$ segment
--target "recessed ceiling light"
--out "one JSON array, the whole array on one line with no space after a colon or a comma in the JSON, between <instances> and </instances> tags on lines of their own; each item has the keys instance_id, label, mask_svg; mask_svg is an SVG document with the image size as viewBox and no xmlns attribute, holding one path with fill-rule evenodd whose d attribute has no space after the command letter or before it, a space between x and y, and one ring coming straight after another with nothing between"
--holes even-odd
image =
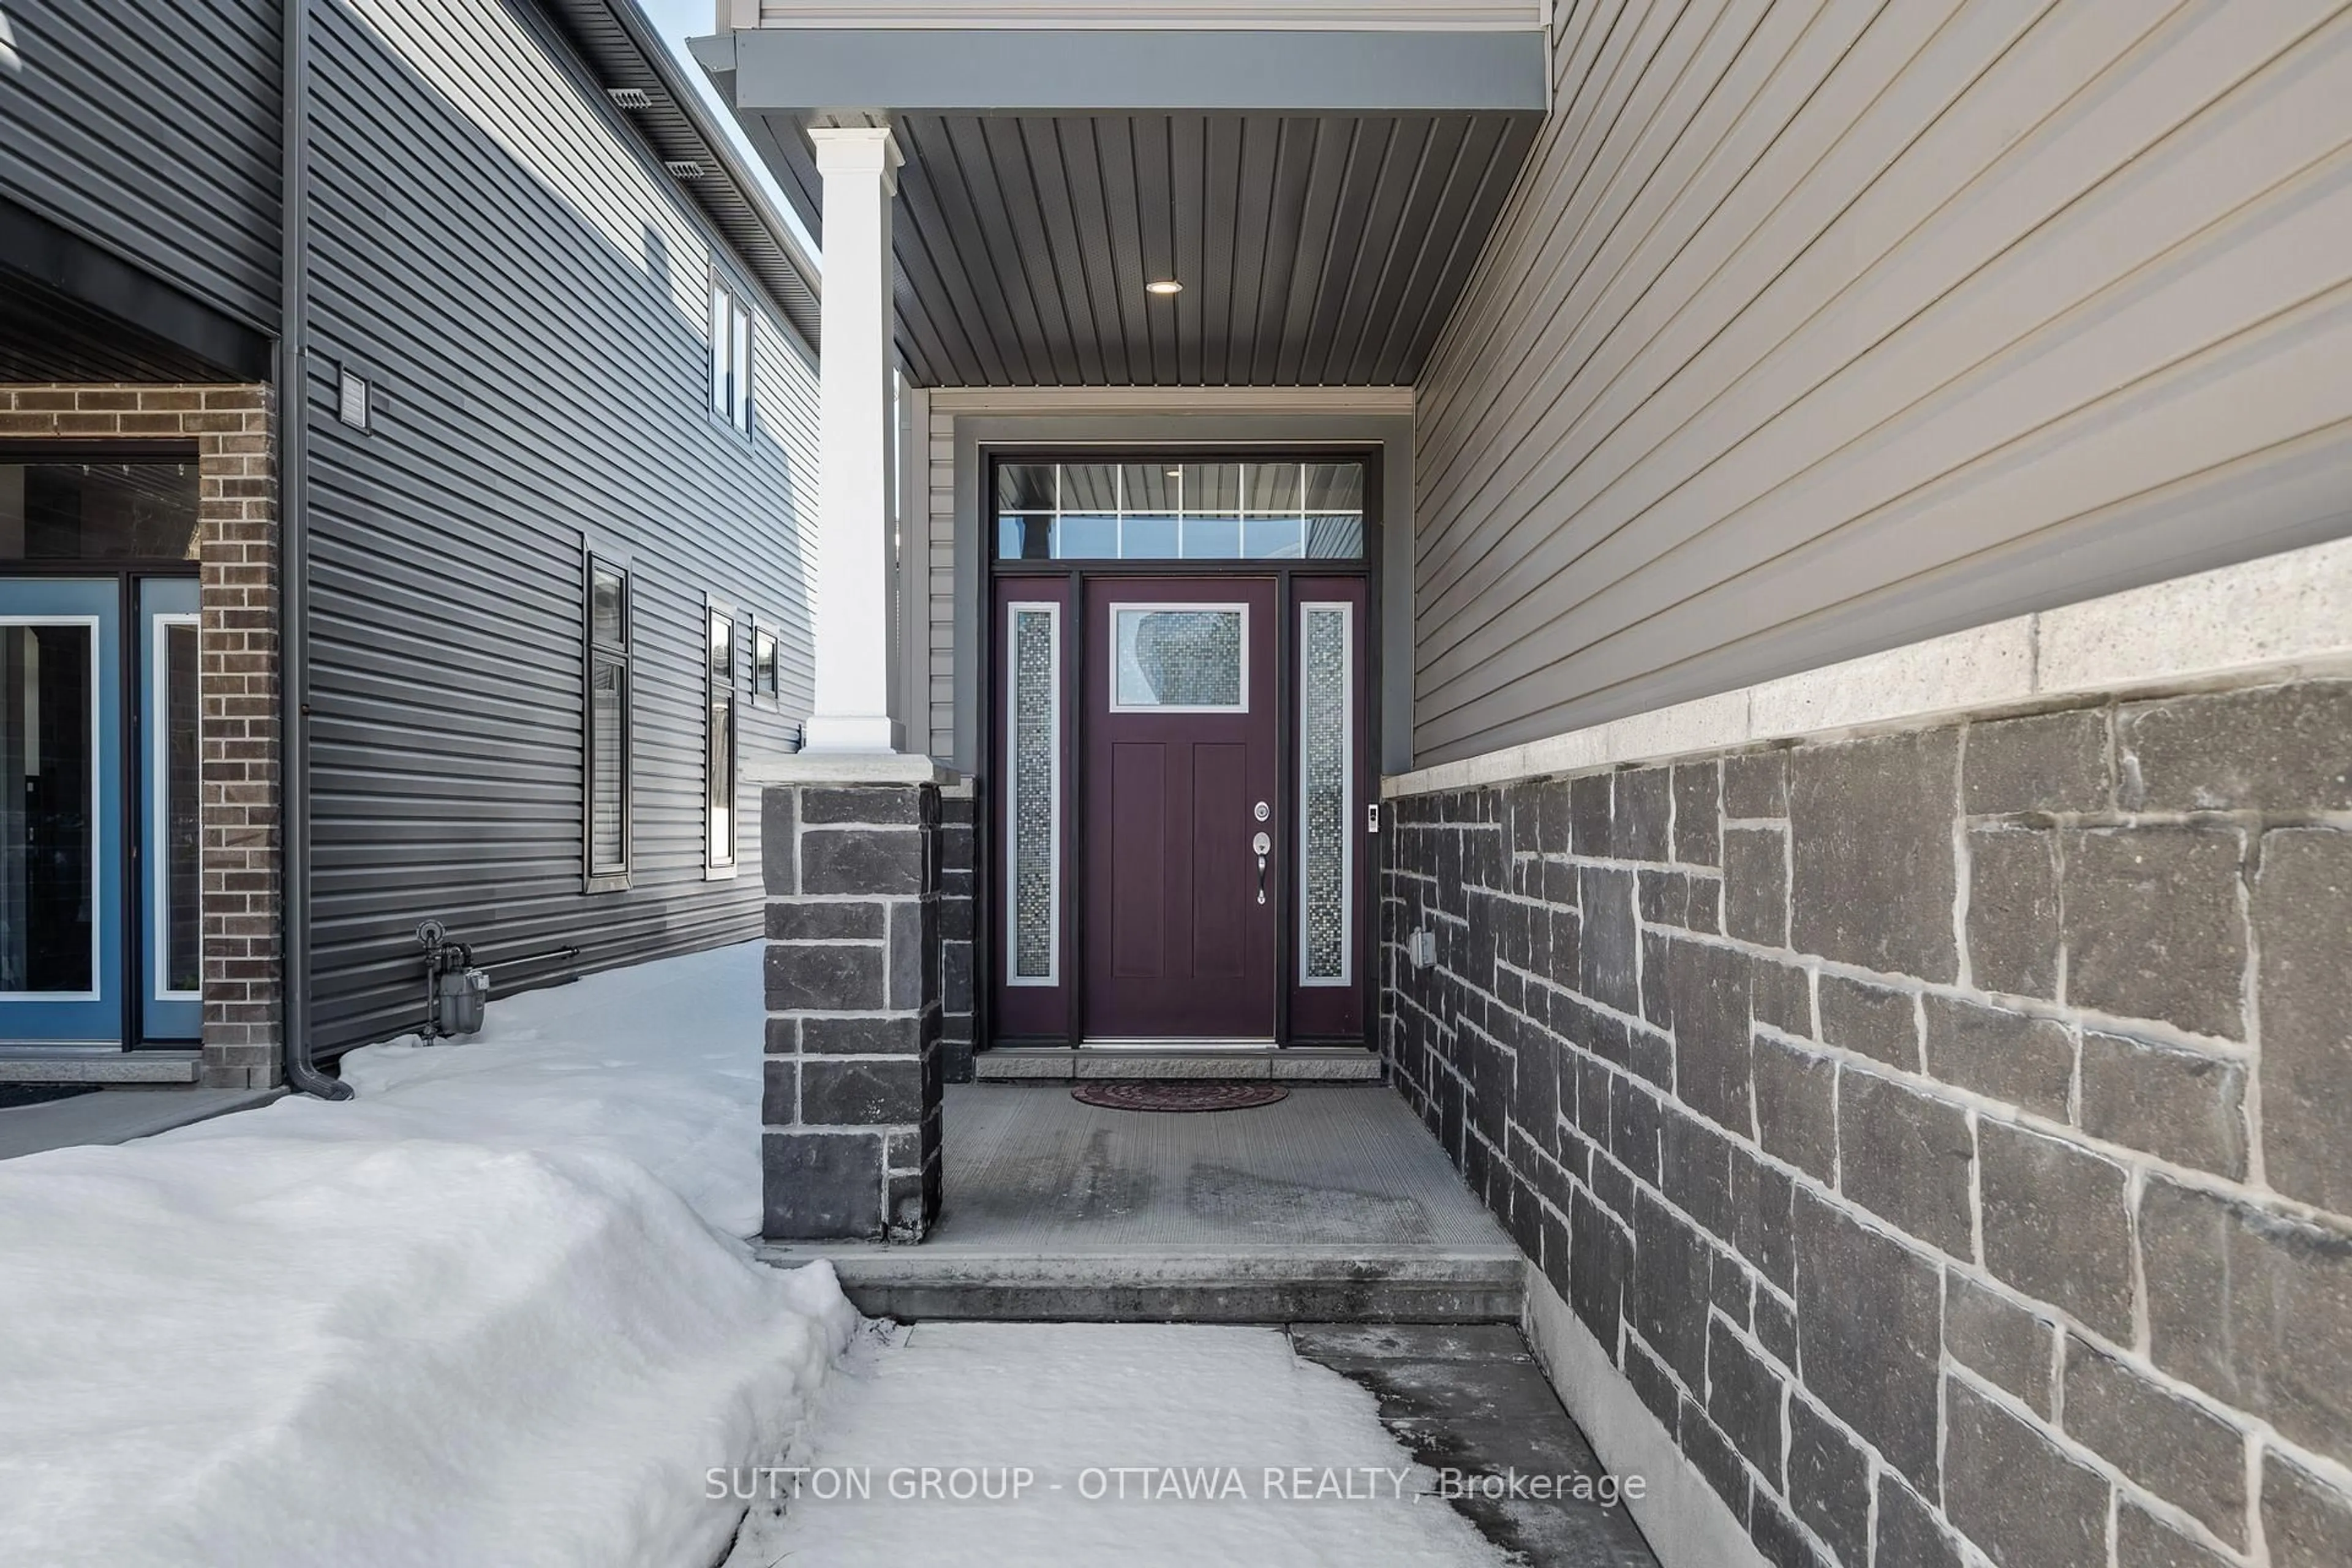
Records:
<instances>
[{"instance_id":1,"label":"recessed ceiling light","mask_svg":"<svg viewBox=\"0 0 2352 1568\"><path fill-rule=\"evenodd\" d=\"M1171 296L1182 292L1183 283L1174 279L1157 279L1147 283L1147 291L1155 295Z\"/></svg>"}]
</instances>

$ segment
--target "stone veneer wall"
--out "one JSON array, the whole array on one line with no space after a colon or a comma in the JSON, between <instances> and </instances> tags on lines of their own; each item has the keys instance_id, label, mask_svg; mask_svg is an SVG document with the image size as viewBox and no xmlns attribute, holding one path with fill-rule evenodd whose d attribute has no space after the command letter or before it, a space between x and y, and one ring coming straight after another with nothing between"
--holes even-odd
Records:
<instances>
[{"instance_id":1,"label":"stone veneer wall","mask_svg":"<svg viewBox=\"0 0 2352 1568\"><path fill-rule=\"evenodd\" d=\"M936 784L769 784L762 791L761 850L767 903L763 981L767 1011L763 1102L764 1236L773 1239L921 1239L939 1212L941 1193L940 797Z\"/></svg>"},{"instance_id":2,"label":"stone veneer wall","mask_svg":"<svg viewBox=\"0 0 2352 1568\"><path fill-rule=\"evenodd\" d=\"M1400 799L1382 877L1382 1047L1403 1093L1768 1560L1780 1564L2339 1568L2352 1558L2352 683L2325 681L2137 700ZM1416 970L1403 944L1418 927L1436 932L1438 963Z\"/></svg>"},{"instance_id":3,"label":"stone veneer wall","mask_svg":"<svg viewBox=\"0 0 2352 1568\"><path fill-rule=\"evenodd\" d=\"M283 965L279 791L278 529L271 393L264 384L0 384L0 453L9 438L190 440L199 461L200 589L199 668L203 907L203 1082L215 1087L272 1087L281 1079Z\"/></svg>"}]
</instances>

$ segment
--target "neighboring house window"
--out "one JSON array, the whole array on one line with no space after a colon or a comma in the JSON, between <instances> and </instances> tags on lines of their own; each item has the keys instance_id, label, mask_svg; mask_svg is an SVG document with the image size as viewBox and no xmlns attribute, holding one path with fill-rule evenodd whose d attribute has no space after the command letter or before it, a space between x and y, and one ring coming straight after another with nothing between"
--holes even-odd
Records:
<instances>
[{"instance_id":1,"label":"neighboring house window","mask_svg":"<svg viewBox=\"0 0 2352 1568\"><path fill-rule=\"evenodd\" d=\"M713 413L726 419L738 432L750 433L752 415L752 316L747 305L724 284L714 279L710 288L710 405Z\"/></svg>"},{"instance_id":2,"label":"neighboring house window","mask_svg":"<svg viewBox=\"0 0 2352 1568\"><path fill-rule=\"evenodd\" d=\"M713 871L733 868L736 857L736 823L735 628L732 609L714 603L709 609L708 720L706 843L706 866Z\"/></svg>"},{"instance_id":3,"label":"neighboring house window","mask_svg":"<svg viewBox=\"0 0 2352 1568\"><path fill-rule=\"evenodd\" d=\"M780 700L779 644L775 629L766 625L755 623L753 633L752 691L755 698Z\"/></svg>"},{"instance_id":4,"label":"neighboring house window","mask_svg":"<svg viewBox=\"0 0 2352 1568\"><path fill-rule=\"evenodd\" d=\"M630 827L629 752L631 684L630 584L625 570L591 556L585 609L587 694L584 748L585 852L590 889L626 886L629 869Z\"/></svg>"}]
</instances>

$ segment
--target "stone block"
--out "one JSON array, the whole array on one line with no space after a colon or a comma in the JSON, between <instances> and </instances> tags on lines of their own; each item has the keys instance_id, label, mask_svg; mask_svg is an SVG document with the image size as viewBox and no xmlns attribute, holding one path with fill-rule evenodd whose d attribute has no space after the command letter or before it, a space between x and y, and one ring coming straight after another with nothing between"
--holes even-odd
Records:
<instances>
[{"instance_id":1,"label":"stone block","mask_svg":"<svg viewBox=\"0 0 2352 1568\"><path fill-rule=\"evenodd\" d=\"M1799 1192L1795 1207L1796 1300L1801 1363L1809 1391L1907 1478L1932 1494L1937 1488L1941 1288L1937 1266L1898 1240L1862 1225L1853 1214L1811 1192Z\"/></svg>"},{"instance_id":2,"label":"stone block","mask_svg":"<svg viewBox=\"0 0 2352 1568\"><path fill-rule=\"evenodd\" d=\"M806 1054L917 1055L922 1045L920 1020L914 1017L867 1016L864 1017L809 1017L800 1020L801 1047Z\"/></svg>"},{"instance_id":3,"label":"stone block","mask_svg":"<svg viewBox=\"0 0 2352 1568\"><path fill-rule=\"evenodd\" d=\"M2080 1123L2090 1135L2170 1161L2239 1179L2246 1173L2245 1066L2235 1060L2095 1032L2085 1032L2082 1045Z\"/></svg>"},{"instance_id":4,"label":"stone block","mask_svg":"<svg viewBox=\"0 0 2352 1568\"><path fill-rule=\"evenodd\" d=\"M2253 901L2255 929L2260 932L2261 1106L2264 1155L2270 1184L2283 1193L2337 1213L2352 1214L2352 1000L2347 1000L2347 976L2352 976L2352 833L2296 828L2264 834Z\"/></svg>"},{"instance_id":5,"label":"stone block","mask_svg":"<svg viewBox=\"0 0 2352 1568\"><path fill-rule=\"evenodd\" d=\"M2089 709L1973 724L1968 730L1963 777L1963 810L1973 816L2026 813L2090 813L2109 809L2107 715L2104 709Z\"/></svg>"},{"instance_id":6,"label":"stone block","mask_svg":"<svg viewBox=\"0 0 2352 1568\"><path fill-rule=\"evenodd\" d=\"M1614 778L1614 795L1609 853L1621 859L1664 862L1672 858L1670 844L1672 810L1671 769L1645 768L1619 772Z\"/></svg>"},{"instance_id":7,"label":"stone block","mask_svg":"<svg viewBox=\"0 0 2352 1568\"><path fill-rule=\"evenodd\" d=\"M1776 1479L1780 1476L1783 1449L1783 1405L1785 1391L1781 1379L1718 1319L1708 1323L1706 1401L1709 1416L1740 1453L1765 1477Z\"/></svg>"},{"instance_id":8,"label":"stone block","mask_svg":"<svg viewBox=\"0 0 2352 1568\"><path fill-rule=\"evenodd\" d=\"M769 1058L763 1061L761 1119L764 1127L782 1127L793 1125L799 1121L797 1092L797 1063L788 1058Z\"/></svg>"},{"instance_id":9,"label":"stone block","mask_svg":"<svg viewBox=\"0 0 2352 1568\"><path fill-rule=\"evenodd\" d=\"M1818 996L1821 1037L1828 1045L1860 1053L1879 1061L1916 1072L1922 1068L1917 1005L1913 995L1825 973L1819 977Z\"/></svg>"},{"instance_id":10,"label":"stone block","mask_svg":"<svg viewBox=\"0 0 2352 1568\"><path fill-rule=\"evenodd\" d=\"M1945 1276L1944 1345L1953 1360L2023 1401L2045 1419L2054 1418L2055 1326L2050 1321L2004 1299L1987 1286L1952 1268Z\"/></svg>"},{"instance_id":11,"label":"stone block","mask_svg":"<svg viewBox=\"0 0 2352 1568\"><path fill-rule=\"evenodd\" d=\"M1662 1115L1658 1100L1631 1080L1622 1077L1612 1080L1611 1152L1636 1180L1654 1184L1658 1180Z\"/></svg>"},{"instance_id":12,"label":"stone block","mask_svg":"<svg viewBox=\"0 0 2352 1568\"><path fill-rule=\"evenodd\" d=\"M1789 911L1785 835L1776 828L1735 828L1725 831L1722 848L1724 866L1724 922L1727 934L1739 940L1776 948L1788 944Z\"/></svg>"},{"instance_id":13,"label":"stone block","mask_svg":"<svg viewBox=\"0 0 2352 1568\"><path fill-rule=\"evenodd\" d=\"M1785 1290L1793 1284L1794 1261L1792 1220L1794 1183L1786 1173L1755 1158L1743 1142L1733 1146L1731 1171L1731 1197L1735 1222L1732 1240L1738 1250L1774 1285Z\"/></svg>"},{"instance_id":14,"label":"stone block","mask_svg":"<svg viewBox=\"0 0 2352 1568\"><path fill-rule=\"evenodd\" d=\"M1732 1326L1746 1328L1751 1323L1754 1279L1743 1264L1730 1254L1716 1253L1712 1261L1710 1306Z\"/></svg>"},{"instance_id":15,"label":"stone block","mask_svg":"<svg viewBox=\"0 0 2352 1568\"><path fill-rule=\"evenodd\" d=\"M1919 1498L1893 1475L1882 1472L1878 1478L1874 1563L1883 1568L1968 1568L1959 1545Z\"/></svg>"},{"instance_id":16,"label":"stone block","mask_svg":"<svg viewBox=\"0 0 2352 1568\"><path fill-rule=\"evenodd\" d=\"M1958 756L1957 731L1937 731L1794 751L1790 764L1792 947L1860 966L1941 983L1955 980L1958 971L1953 917L1956 879L1952 828Z\"/></svg>"},{"instance_id":17,"label":"stone block","mask_svg":"<svg viewBox=\"0 0 2352 1568\"><path fill-rule=\"evenodd\" d=\"M1848 1070L1839 1075L1840 1191L1906 1233L1952 1256L1973 1257L1972 1191L1974 1148L1966 1113L1957 1106L1864 1071Z\"/></svg>"},{"instance_id":18,"label":"stone block","mask_svg":"<svg viewBox=\"0 0 2352 1568\"><path fill-rule=\"evenodd\" d=\"M2057 868L2054 835L2010 826L1969 830L1970 880L1966 927L1970 974L1975 984L1990 991L2049 999L2056 996L2060 942Z\"/></svg>"},{"instance_id":19,"label":"stone block","mask_svg":"<svg viewBox=\"0 0 2352 1568\"><path fill-rule=\"evenodd\" d=\"M2352 809L2352 682L2325 681L2177 698L2122 708L2117 720L2117 746L2126 810L2236 810L2290 811Z\"/></svg>"},{"instance_id":20,"label":"stone block","mask_svg":"<svg viewBox=\"0 0 2352 1568\"><path fill-rule=\"evenodd\" d=\"M925 1110L922 1063L917 1058L808 1058L801 1061L800 1121L808 1126L895 1126L919 1123Z\"/></svg>"},{"instance_id":21,"label":"stone block","mask_svg":"<svg viewBox=\"0 0 2352 1568\"><path fill-rule=\"evenodd\" d=\"M891 904L887 953L887 1005L895 1011L913 1012L938 999L935 961L939 952L936 901L931 900L909 900Z\"/></svg>"},{"instance_id":22,"label":"stone block","mask_svg":"<svg viewBox=\"0 0 2352 1568\"><path fill-rule=\"evenodd\" d=\"M1678 1437L1681 1393L1666 1368L1635 1339L1626 1342L1623 1372L1643 1405L1664 1429L1670 1439Z\"/></svg>"},{"instance_id":23,"label":"stone block","mask_svg":"<svg viewBox=\"0 0 2352 1568\"><path fill-rule=\"evenodd\" d=\"M1580 982L1575 988L1599 1003L1626 1015L1638 1015L1641 1007L1634 879L1630 870L1587 867L1580 870Z\"/></svg>"},{"instance_id":24,"label":"stone block","mask_svg":"<svg viewBox=\"0 0 2352 1568\"><path fill-rule=\"evenodd\" d=\"M1689 1389L1706 1388L1706 1308L1711 1285L1712 1250L1700 1236L1657 1200L1642 1192L1636 1198L1633 1266L1624 1305L1629 1321Z\"/></svg>"},{"instance_id":25,"label":"stone block","mask_svg":"<svg viewBox=\"0 0 2352 1568\"><path fill-rule=\"evenodd\" d=\"M1927 1069L1930 1076L2062 1121L2067 1119L2074 1070L2075 1045L2071 1030L2059 1022L1987 1007L1958 999L1928 994L1923 999Z\"/></svg>"},{"instance_id":26,"label":"stone block","mask_svg":"<svg viewBox=\"0 0 2352 1568\"><path fill-rule=\"evenodd\" d=\"M1678 1439L1685 1458L1720 1498L1744 1528L1750 1517L1751 1480L1735 1447L1696 1402L1686 1396L1681 1402L1678 1418Z\"/></svg>"},{"instance_id":27,"label":"stone block","mask_svg":"<svg viewBox=\"0 0 2352 1568\"><path fill-rule=\"evenodd\" d=\"M1675 803L1674 858L1685 863L1712 867L1719 864L1721 768L1714 762L1677 765L1674 770L1673 785Z\"/></svg>"},{"instance_id":28,"label":"stone block","mask_svg":"<svg viewBox=\"0 0 2352 1568\"><path fill-rule=\"evenodd\" d=\"M2134 1288L2131 1229L2126 1204L2127 1174L2123 1168L2071 1142L1985 1118L1979 1124L1984 1263L1994 1276L2024 1294L2061 1309L2109 1339L2128 1342L2132 1337Z\"/></svg>"},{"instance_id":29,"label":"stone block","mask_svg":"<svg viewBox=\"0 0 2352 1568\"><path fill-rule=\"evenodd\" d=\"M2241 1039L2243 1033L2241 1002L2247 936L2240 909L2241 840L2235 831L2179 826L2147 826L2116 830L2070 830L2061 834L2063 933L2068 955L2067 1002L2122 1016L2160 1020L2194 1033Z\"/></svg>"},{"instance_id":30,"label":"stone block","mask_svg":"<svg viewBox=\"0 0 2352 1568\"><path fill-rule=\"evenodd\" d=\"M877 1238L884 1233L885 1170L880 1132L772 1131L763 1135L765 1189L763 1236L779 1240Z\"/></svg>"},{"instance_id":31,"label":"stone block","mask_svg":"<svg viewBox=\"0 0 2352 1568\"><path fill-rule=\"evenodd\" d=\"M2246 1545L2247 1458L2245 1433L2197 1405L2156 1385L2138 1372L2076 1337L2069 1335L2065 1351L2063 1425L2067 1433L2158 1497L2179 1507L2231 1545Z\"/></svg>"},{"instance_id":32,"label":"stone block","mask_svg":"<svg viewBox=\"0 0 2352 1568\"><path fill-rule=\"evenodd\" d=\"M1755 1294L1753 1304L1753 1327L1758 1341L1767 1353L1785 1366L1795 1367L1799 1359L1798 1331L1793 1306L1774 1291L1759 1289Z\"/></svg>"},{"instance_id":33,"label":"stone block","mask_svg":"<svg viewBox=\"0 0 2352 1568\"><path fill-rule=\"evenodd\" d=\"M764 1053L769 1056L796 1056L801 1050L801 1021L798 1017L787 1016L768 1017L764 1024Z\"/></svg>"},{"instance_id":34,"label":"stone block","mask_svg":"<svg viewBox=\"0 0 2352 1568\"><path fill-rule=\"evenodd\" d=\"M1837 1071L1834 1060L1759 1034L1753 1040L1753 1085L1756 1125L1763 1149L1827 1184L1836 1180L1837 1134L1835 1098Z\"/></svg>"},{"instance_id":35,"label":"stone block","mask_svg":"<svg viewBox=\"0 0 2352 1568\"><path fill-rule=\"evenodd\" d=\"M2352 1232L2320 1226L2150 1176L2142 1194L2139 1222L2151 1358L2157 1366L2236 1408L2272 1423L2284 1436L2340 1463L2352 1463L2352 1382L2343 1372L2352 1364Z\"/></svg>"},{"instance_id":36,"label":"stone block","mask_svg":"<svg viewBox=\"0 0 2352 1568\"><path fill-rule=\"evenodd\" d=\"M1615 1346L1619 1342L1624 1295L1633 1263L1633 1245L1622 1225L1580 1192L1570 1217L1572 1263L1568 1298L1575 1313L1603 1346Z\"/></svg>"},{"instance_id":37,"label":"stone block","mask_svg":"<svg viewBox=\"0 0 2352 1568\"><path fill-rule=\"evenodd\" d=\"M1752 1489L1748 1536L1766 1563L1773 1568L1826 1568L1827 1561L1814 1548L1771 1493L1759 1486Z\"/></svg>"},{"instance_id":38,"label":"stone block","mask_svg":"<svg viewBox=\"0 0 2352 1568\"><path fill-rule=\"evenodd\" d=\"M830 1011L879 1010L887 1005L882 948L878 946L822 944L770 943L763 959L766 1004L771 1011L818 1010Z\"/></svg>"},{"instance_id":39,"label":"stone block","mask_svg":"<svg viewBox=\"0 0 2352 1568\"><path fill-rule=\"evenodd\" d=\"M1730 1176L1731 1145L1721 1134L1685 1113L1676 1103L1669 1100L1661 1105L1661 1137L1660 1185L1664 1195L1718 1241L1730 1242L1735 1226Z\"/></svg>"},{"instance_id":40,"label":"stone block","mask_svg":"<svg viewBox=\"0 0 2352 1568\"><path fill-rule=\"evenodd\" d=\"M2118 1500L2116 1525L2116 1562L2137 1568L2234 1568L2235 1560L2218 1553L2179 1533L2126 1498Z\"/></svg>"},{"instance_id":41,"label":"stone block","mask_svg":"<svg viewBox=\"0 0 2352 1568\"><path fill-rule=\"evenodd\" d=\"M922 824L923 795L918 788L887 786L804 787L800 797L803 825L845 824L913 826Z\"/></svg>"},{"instance_id":42,"label":"stone block","mask_svg":"<svg viewBox=\"0 0 2352 1568\"><path fill-rule=\"evenodd\" d=\"M1961 1532L2004 1568L2107 1568L2110 1485L2095 1472L2072 1459L2039 1428L2019 1418L1957 1378L1947 1384L1948 1423L1944 1501L1948 1515Z\"/></svg>"},{"instance_id":43,"label":"stone block","mask_svg":"<svg viewBox=\"0 0 2352 1568\"><path fill-rule=\"evenodd\" d=\"M769 894L788 895L799 892L797 879L797 811L795 789L785 785L770 785L761 790L761 839L759 847L764 889Z\"/></svg>"},{"instance_id":44,"label":"stone block","mask_svg":"<svg viewBox=\"0 0 2352 1568\"><path fill-rule=\"evenodd\" d=\"M1798 1394L1789 1404L1789 1443L1786 1464L1787 1495L1797 1518L1811 1528L1845 1568L1867 1568L1870 1548L1871 1468L1866 1455L1809 1400Z\"/></svg>"},{"instance_id":45,"label":"stone block","mask_svg":"<svg viewBox=\"0 0 2352 1568\"><path fill-rule=\"evenodd\" d=\"M1726 817L1738 819L1781 818L1789 815L1785 764L1789 753L1784 748L1730 756L1723 760L1723 811Z\"/></svg>"},{"instance_id":46,"label":"stone block","mask_svg":"<svg viewBox=\"0 0 2352 1568\"><path fill-rule=\"evenodd\" d=\"M809 894L837 894L873 897L913 897L928 891L928 835L920 829L853 826L803 830L801 837L802 890Z\"/></svg>"},{"instance_id":47,"label":"stone block","mask_svg":"<svg viewBox=\"0 0 2352 1568\"><path fill-rule=\"evenodd\" d=\"M799 942L856 941L880 942L885 937L887 908L883 903L870 900L815 900L794 899L770 901L765 909L765 933L771 941Z\"/></svg>"},{"instance_id":48,"label":"stone block","mask_svg":"<svg viewBox=\"0 0 2352 1568\"><path fill-rule=\"evenodd\" d=\"M1750 1010L1754 1021L1800 1037L1811 1037L1814 1033L1811 977L1806 969L1762 957L1751 960Z\"/></svg>"},{"instance_id":49,"label":"stone block","mask_svg":"<svg viewBox=\"0 0 2352 1568\"><path fill-rule=\"evenodd\" d=\"M1568 853L1571 846L1571 784L1565 779L1546 779L1538 784L1538 848L1543 855L1555 856Z\"/></svg>"},{"instance_id":50,"label":"stone block","mask_svg":"<svg viewBox=\"0 0 2352 1568\"><path fill-rule=\"evenodd\" d=\"M1735 950L1705 942L1678 941L1671 943L1666 972L1675 1036L1675 1087L1682 1099L1698 1112L1727 1127L1745 1130L1750 1123L1750 1080L1748 958Z\"/></svg>"},{"instance_id":51,"label":"stone block","mask_svg":"<svg viewBox=\"0 0 2352 1568\"><path fill-rule=\"evenodd\" d=\"M1577 778L1570 782L1571 849L1579 856L1608 857L1611 853L1612 808L1611 774L1598 773Z\"/></svg>"},{"instance_id":52,"label":"stone block","mask_svg":"<svg viewBox=\"0 0 2352 1568\"><path fill-rule=\"evenodd\" d=\"M2261 1513L2272 1568L2339 1568L2352 1561L2352 1497L2273 1451L2264 1457Z\"/></svg>"}]
</instances>

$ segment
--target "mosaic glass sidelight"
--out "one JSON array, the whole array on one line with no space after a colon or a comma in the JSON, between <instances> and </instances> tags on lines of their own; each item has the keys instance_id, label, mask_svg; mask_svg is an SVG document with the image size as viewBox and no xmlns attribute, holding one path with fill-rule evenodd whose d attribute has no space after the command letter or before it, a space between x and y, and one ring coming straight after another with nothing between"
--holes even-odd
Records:
<instances>
[{"instance_id":1,"label":"mosaic glass sidelight","mask_svg":"<svg viewBox=\"0 0 2352 1568\"><path fill-rule=\"evenodd\" d=\"M1010 777L1011 979L1013 984L1049 984L1056 983L1058 754L1056 709L1058 680L1058 606L1031 605L1012 607Z\"/></svg>"},{"instance_id":2,"label":"mosaic glass sidelight","mask_svg":"<svg viewBox=\"0 0 2352 1568\"><path fill-rule=\"evenodd\" d=\"M1350 605L1343 604L1302 605L1300 709L1301 979L1307 984L1349 984L1352 784Z\"/></svg>"},{"instance_id":3,"label":"mosaic glass sidelight","mask_svg":"<svg viewBox=\"0 0 2352 1568\"><path fill-rule=\"evenodd\" d=\"M1115 606L1113 706L1118 710L1226 710L1245 711L1245 616L1244 608Z\"/></svg>"}]
</instances>

